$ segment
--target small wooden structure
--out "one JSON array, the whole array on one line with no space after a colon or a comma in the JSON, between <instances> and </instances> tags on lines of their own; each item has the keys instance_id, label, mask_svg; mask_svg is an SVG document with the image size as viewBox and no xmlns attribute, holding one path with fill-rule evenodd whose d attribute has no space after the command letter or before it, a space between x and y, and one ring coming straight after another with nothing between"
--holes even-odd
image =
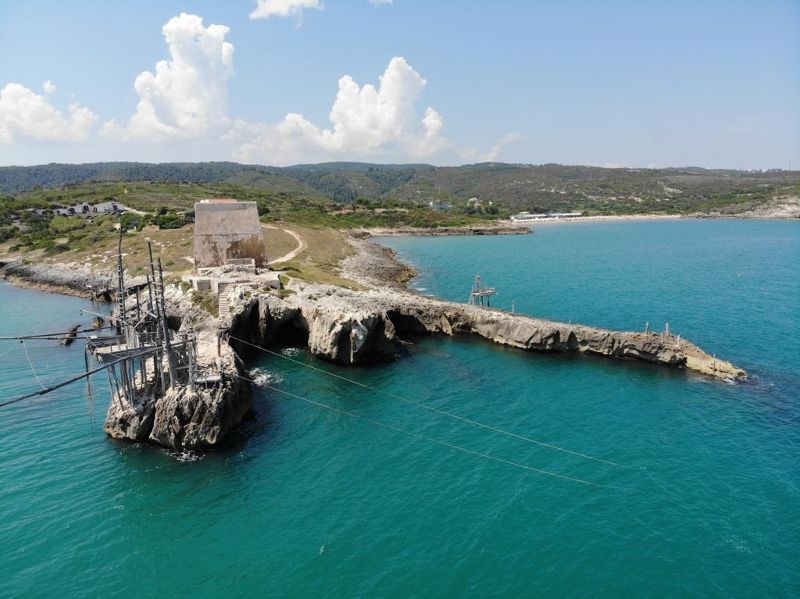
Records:
<instances>
[{"instance_id":1,"label":"small wooden structure","mask_svg":"<svg viewBox=\"0 0 800 599\"><path fill-rule=\"evenodd\" d=\"M484 306L484 297L486 302L485 305L491 307L490 298L497 293L495 288L491 287L486 287L482 285L480 275L476 275L471 293L470 292L469 305L477 305Z\"/></svg>"},{"instance_id":2,"label":"small wooden structure","mask_svg":"<svg viewBox=\"0 0 800 599\"><path fill-rule=\"evenodd\" d=\"M94 355L98 362L106 364L110 387L120 401L124 399L132 404L139 397L163 395L170 387L178 383L185 384L193 391L197 374L197 350L195 335L187 334L176 337L168 327L164 296L163 272L160 260L154 261L149 243L150 273L147 277L145 302L140 301L140 288L135 288L136 299L134 311L126 308L129 290L124 281L120 234L120 246L118 254L118 300L116 326L116 335L91 337L85 350Z\"/></svg>"}]
</instances>

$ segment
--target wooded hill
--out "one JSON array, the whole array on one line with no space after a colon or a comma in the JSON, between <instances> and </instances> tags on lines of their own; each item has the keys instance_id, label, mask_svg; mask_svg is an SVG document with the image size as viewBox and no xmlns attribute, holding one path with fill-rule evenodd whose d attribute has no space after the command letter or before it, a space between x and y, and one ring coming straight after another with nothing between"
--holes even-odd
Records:
<instances>
[{"instance_id":1,"label":"wooded hill","mask_svg":"<svg viewBox=\"0 0 800 599\"><path fill-rule=\"evenodd\" d=\"M712 170L697 168L639 169L554 165L530 165L489 163L449 167L437 167L422 164L386 165L359 163L330 163L284 167L272 167L225 162L152 164L146 163L112 162L83 164L53 164L25 167L0 167L0 193L15 195L40 188L55 188L95 182L137 181L142 182L228 184L288 194L296 197L350 204L360 200L398 201L426 204L431 202L464 206L472 196L510 210L548 211L579 210L594 214L612 214L649 212L682 213L715 210L731 213L742 212L767 204L780 195L800 195L800 171L758 171Z\"/></svg>"}]
</instances>

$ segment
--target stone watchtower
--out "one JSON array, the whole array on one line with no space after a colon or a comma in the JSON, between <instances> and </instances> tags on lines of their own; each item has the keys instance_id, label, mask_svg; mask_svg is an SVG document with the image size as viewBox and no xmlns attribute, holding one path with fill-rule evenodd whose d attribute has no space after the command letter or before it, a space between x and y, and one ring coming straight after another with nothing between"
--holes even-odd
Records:
<instances>
[{"instance_id":1,"label":"stone watchtower","mask_svg":"<svg viewBox=\"0 0 800 599\"><path fill-rule=\"evenodd\" d=\"M267 266L267 258L264 237L255 202L242 202L232 199L208 199L195 204L194 244L195 268L222 266L230 259L253 259L257 268Z\"/></svg>"}]
</instances>

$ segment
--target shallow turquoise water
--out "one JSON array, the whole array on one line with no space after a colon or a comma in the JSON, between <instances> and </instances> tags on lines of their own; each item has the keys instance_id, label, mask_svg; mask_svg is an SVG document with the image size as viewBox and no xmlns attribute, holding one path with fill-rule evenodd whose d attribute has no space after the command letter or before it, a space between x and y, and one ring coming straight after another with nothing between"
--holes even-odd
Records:
<instances>
[{"instance_id":1,"label":"shallow turquoise water","mask_svg":"<svg viewBox=\"0 0 800 599\"><path fill-rule=\"evenodd\" d=\"M82 385L0 410L0 595L42 596L54 590L67 595L330 596L709 595L792 595L800 593L800 380L800 223L685 221L666 223L575 224L539 228L532 237L387 239L423 273L414 284L440 296L464 300L475 273L499 288L498 304L542 316L622 328L663 325L751 371L753 382L732 386L685 373L599 359L529 354L470 339L422 339L395 362L371 368L335 369L292 349L290 355L392 393L622 465L616 467L495 434L270 357L252 356L252 363L279 388L398 427L482 453L595 482L600 488L529 472L395 432L271 392L257 394L258 417L249 438L206 456L181 455L106 440L100 429L108 397L97 395L93 425ZM0 286L0 334L58 328L80 321L81 301ZM41 379L55 380L84 368L81 347L27 346ZM5 397L37 387L19 345L0 345L0 395Z\"/></svg>"}]
</instances>

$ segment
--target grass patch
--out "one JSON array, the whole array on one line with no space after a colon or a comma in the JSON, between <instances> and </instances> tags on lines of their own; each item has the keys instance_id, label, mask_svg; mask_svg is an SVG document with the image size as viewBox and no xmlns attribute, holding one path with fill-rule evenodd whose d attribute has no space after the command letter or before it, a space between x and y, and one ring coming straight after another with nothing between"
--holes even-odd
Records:
<instances>
[{"instance_id":1,"label":"grass patch","mask_svg":"<svg viewBox=\"0 0 800 599\"><path fill-rule=\"evenodd\" d=\"M218 301L215 295L210 291L195 291L192 295L192 302L202 308L212 316L216 316L218 312Z\"/></svg>"}]
</instances>

